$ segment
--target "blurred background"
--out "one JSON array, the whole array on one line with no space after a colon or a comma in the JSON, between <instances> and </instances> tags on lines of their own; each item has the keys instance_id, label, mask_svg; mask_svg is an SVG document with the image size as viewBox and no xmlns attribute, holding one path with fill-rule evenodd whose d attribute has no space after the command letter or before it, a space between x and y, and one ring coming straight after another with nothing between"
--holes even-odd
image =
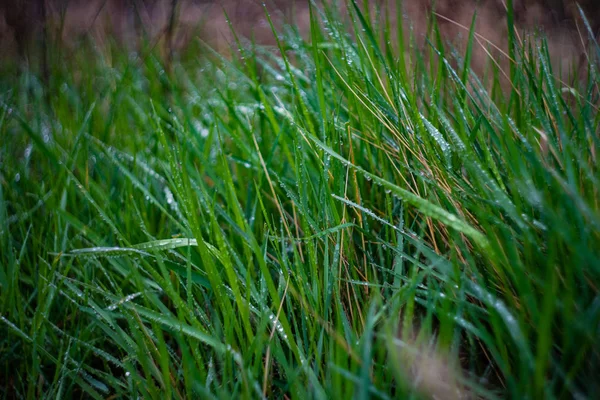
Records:
<instances>
[{"instance_id":1,"label":"blurred background","mask_svg":"<svg viewBox=\"0 0 600 400\"><path fill-rule=\"evenodd\" d=\"M232 38L225 12L240 36L253 39L262 44L273 44L273 37L262 7L263 0L0 0L0 62L23 62L58 46L76 51L80 43L90 41L99 48L114 43L135 50L142 42L155 44L166 53L181 51L195 38L200 38L225 53ZM405 19L410 22L417 38L426 32L426 19L432 9L436 11L442 33L451 41L464 35L465 30L460 25L469 26L474 10L478 12L477 32L501 48L506 43L506 0L405 0L398 2L391 0L387 5L390 12L398 4L402 4ZM556 60L580 56L587 34L576 2L572 0L512 0L516 21L520 29L531 31L542 29L548 36ZM277 25L285 21L296 27L305 36L308 31L308 0L265 0L265 4ZM579 0L579 4L587 17L596 35L600 27L600 0ZM386 0L364 1L369 7L384 4ZM342 9L344 1L339 1L338 9Z\"/></svg>"}]
</instances>

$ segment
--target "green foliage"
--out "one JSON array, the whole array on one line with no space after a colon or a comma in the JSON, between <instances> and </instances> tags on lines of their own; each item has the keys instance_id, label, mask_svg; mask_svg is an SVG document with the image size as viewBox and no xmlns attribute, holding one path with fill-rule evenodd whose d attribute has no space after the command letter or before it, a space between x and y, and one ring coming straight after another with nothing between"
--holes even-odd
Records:
<instances>
[{"instance_id":1,"label":"green foliage","mask_svg":"<svg viewBox=\"0 0 600 400\"><path fill-rule=\"evenodd\" d=\"M600 263L598 59L590 52L584 76L576 76L569 88L554 75L544 41L523 44L510 35L510 83L501 80L500 64L490 63L491 78L479 79L470 64L477 21L474 17L464 58L443 43L435 25L424 53L405 34L406 27L390 28L391 9L366 9L352 0L344 14L331 7L310 7L310 37L304 40L291 26L276 34L278 47L270 50L238 39L228 60L200 43L167 73L150 47L136 56L111 47L106 53L90 50L52 61L51 104L46 104L39 78L32 73L3 74L0 81L0 372L3 397L39 397L248 398L417 398L424 397L595 398L599 392Z\"/></svg>"}]
</instances>

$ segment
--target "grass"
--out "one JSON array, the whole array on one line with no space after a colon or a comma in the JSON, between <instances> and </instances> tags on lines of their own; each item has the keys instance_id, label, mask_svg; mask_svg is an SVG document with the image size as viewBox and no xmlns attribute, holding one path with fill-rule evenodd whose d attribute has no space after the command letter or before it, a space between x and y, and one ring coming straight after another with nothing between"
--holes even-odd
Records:
<instances>
[{"instance_id":1,"label":"grass","mask_svg":"<svg viewBox=\"0 0 600 400\"><path fill-rule=\"evenodd\" d=\"M134 55L112 46L104 52L87 45L70 57L51 57L50 105L35 71L5 72L0 77L0 383L4 398L349 398L593 398L599 395L600 259L598 65L600 48L592 41L584 70L569 88L553 73L545 41L521 42L518 35L510 35L510 85L497 64L491 62L480 77L470 68L477 22L474 18L465 53L453 51L432 22L426 50L418 50L402 26L393 30L388 9L367 12L352 0L342 16L335 7L311 7L311 36L304 41L292 26L277 34L278 50L240 41L233 44L234 59L224 58L199 42L167 73L151 46Z\"/></svg>"}]
</instances>

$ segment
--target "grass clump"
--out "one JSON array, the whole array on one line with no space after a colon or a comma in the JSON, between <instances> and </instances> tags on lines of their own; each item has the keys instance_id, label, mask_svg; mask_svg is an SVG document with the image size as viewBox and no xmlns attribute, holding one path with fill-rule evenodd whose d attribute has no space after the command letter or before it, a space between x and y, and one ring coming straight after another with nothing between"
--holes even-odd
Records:
<instances>
[{"instance_id":1,"label":"grass clump","mask_svg":"<svg viewBox=\"0 0 600 400\"><path fill-rule=\"evenodd\" d=\"M303 39L291 26L278 35L277 50L233 43L238 57L229 61L199 43L203 56L191 51L167 74L151 49L135 54L81 52L79 60L52 59L51 100L47 105L38 76L25 72L0 78L0 317L3 396L41 397L248 398L356 398L432 397L593 398L598 393L599 253L598 162L598 61L595 42L579 84L568 88L554 75L545 42L524 44L511 35L510 85L503 84L500 66L491 62L485 79L470 69L474 22L465 55L457 54L441 40L434 23L426 51L405 45L404 28L391 29L389 9L365 10L351 0L343 16L330 6L311 7L311 38Z\"/></svg>"}]
</instances>

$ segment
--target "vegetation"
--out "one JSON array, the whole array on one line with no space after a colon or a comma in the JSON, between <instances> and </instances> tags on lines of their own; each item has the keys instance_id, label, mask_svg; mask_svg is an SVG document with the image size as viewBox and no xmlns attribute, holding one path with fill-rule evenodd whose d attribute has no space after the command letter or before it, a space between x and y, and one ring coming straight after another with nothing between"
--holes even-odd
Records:
<instances>
[{"instance_id":1,"label":"vegetation","mask_svg":"<svg viewBox=\"0 0 600 400\"><path fill-rule=\"evenodd\" d=\"M50 56L49 96L35 72L3 73L0 79L0 381L3 397L281 398L593 398L599 394L600 260L598 65L600 49L591 37L584 67L568 87L553 72L546 42L510 35L509 69L500 69L504 62L491 62L479 76L471 69L471 54L484 40L474 34L475 16L462 54L443 41L432 19L426 49L418 49L398 13L394 30L389 9L367 10L350 0L347 11L311 6L311 34L305 41L292 26L277 34L277 50L238 40L229 59L199 43L170 68L164 68L151 42L138 54L86 46L71 57Z\"/></svg>"}]
</instances>

